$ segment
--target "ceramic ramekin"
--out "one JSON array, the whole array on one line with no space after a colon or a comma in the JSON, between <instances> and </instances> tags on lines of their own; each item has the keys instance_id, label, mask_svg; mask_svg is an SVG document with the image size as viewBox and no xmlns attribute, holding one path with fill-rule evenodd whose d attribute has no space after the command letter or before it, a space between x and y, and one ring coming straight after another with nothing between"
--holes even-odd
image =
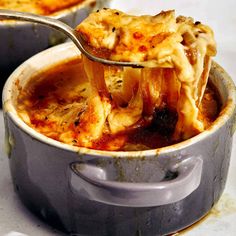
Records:
<instances>
[{"instance_id":1,"label":"ceramic ramekin","mask_svg":"<svg viewBox=\"0 0 236 236\"><path fill-rule=\"evenodd\" d=\"M102 236L109 235L143 235L148 236L169 234L184 228L194 223L206 214L218 200L223 192L227 176L232 146L232 137L235 130L236 94L235 85L225 71L217 64L213 62L209 79L216 87L220 95L223 106L219 116L209 129L194 137L178 144L154 150L123 152L100 151L70 146L48 138L29 127L21 120L16 111L15 102L19 92L19 85L23 87L30 78L57 63L80 56L79 52L70 42L52 48L42 52L28 60L15 70L6 82L3 92L3 104L6 132L6 141L12 177L15 188L25 205L47 222L68 233Z\"/></svg>"}]
</instances>

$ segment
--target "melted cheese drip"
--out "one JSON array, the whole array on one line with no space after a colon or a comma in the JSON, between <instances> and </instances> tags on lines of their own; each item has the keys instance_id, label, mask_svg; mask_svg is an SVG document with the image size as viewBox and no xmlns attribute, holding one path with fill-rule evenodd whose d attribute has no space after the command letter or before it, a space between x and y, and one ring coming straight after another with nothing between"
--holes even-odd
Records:
<instances>
[{"instance_id":1,"label":"melted cheese drip","mask_svg":"<svg viewBox=\"0 0 236 236\"><path fill-rule=\"evenodd\" d=\"M124 68L122 76L123 86L119 91L109 91L102 95L106 97L105 102L111 104L109 112L102 112L103 116L100 126L109 126L109 132L114 134L125 130L133 126L138 122L145 117L151 116L156 108L165 105L176 110L178 114L178 120L174 134L174 139L179 140L189 138L204 130L204 124L199 118L199 106L207 84L209 72L211 65L211 56L216 55L216 48L212 30L199 22L194 23L192 19L181 16L175 19L174 11L162 12L155 16L131 16L119 11L110 9L104 9L93 13L76 28L83 36L89 46L102 53L101 55L112 60L133 61L146 61L156 65L156 68L146 68L142 69ZM109 82L104 83L104 74L109 74L110 67L100 65L100 72L93 76L88 76L92 85L96 79L104 84L109 84ZM90 68L87 72L89 74L89 70L95 70L97 63L89 62ZM95 90L96 97L101 95L97 86ZM85 61L85 67L89 67L87 58ZM127 104L124 106L121 105L122 102ZM108 80L112 77L108 75Z\"/></svg>"},{"instance_id":2,"label":"melted cheese drip","mask_svg":"<svg viewBox=\"0 0 236 236\"><path fill-rule=\"evenodd\" d=\"M74 128L60 134L59 140L69 143L76 138L78 146L93 148L94 144L105 135L114 135L130 129L140 128L151 122L156 109L167 107L178 112L178 119L172 138L177 141L189 138L203 131L205 127L198 110L205 90L211 65L211 58L216 52L213 34L210 28L200 23L193 23L192 18L181 17L175 18L174 11L162 12L155 16L130 16L116 10L105 9L92 14L76 28L83 36L89 45L104 56L113 60L150 62L156 67L139 69L135 68L121 68L105 66L83 57L83 63L88 81L86 85L89 92L83 102L71 104L64 108L52 113L50 118L64 125L65 119L68 123L68 128L77 118L78 121ZM123 146L126 142L125 137L118 138L108 144L107 150L116 150ZM50 128L45 127L44 133L50 132ZM53 133L48 135L53 138ZM24 119L28 123L26 115Z\"/></svg>"}]
</instances>

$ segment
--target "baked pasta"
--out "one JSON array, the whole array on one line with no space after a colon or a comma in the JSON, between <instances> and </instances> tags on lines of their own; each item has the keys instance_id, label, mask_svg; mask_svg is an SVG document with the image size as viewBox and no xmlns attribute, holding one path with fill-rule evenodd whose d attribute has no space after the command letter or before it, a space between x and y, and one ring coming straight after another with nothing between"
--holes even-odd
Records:
<instances>
[{"instance_id":1,"label":"baked pasta","mask_svg":"<svg viewBox=\"0 0 236 236\"><path fill-rule=\"evenodd\" d=\"M68 64L59 66L51 71L33 78L21 92L18 101L18 111L25 122L47 136L66 143L82 147L106 150L139 150L162 147L187 139L201 132L211 124L219 113L219 101L215 91L209 84L206 90L211 62L211 57L216 54L216 47L212 31L209 27L182 16L175 18L175 11L166 11L154 16L131 16L116 10L108 9L104 9L93 13L77 27L77 31L82 34L89 47L101 56L113 60L146 62L147 67L143 68L115 67L107 66L91 61L83 55L81 60L76 66Z\"/></svg>"},{"instance_id":2,"label":"baked pasta","mask_svg":"<svg viewBox=\"0 0 236 236\"><path fill-rule=\"evenodd\" d=\"M134 69L130 68L124 69L125 73L124 79L125 87L130 83L135 87L137 87L136 91L124 88L120 96L126 99L127 107L122 107L113 99L116 105L110 113L107 120L113 133L121 131L135 124L141 117L150 116L156 108L166 106L177 111L178 115L178 120L175 130L174 135L176 139L186 139L204 130L204 124L199 118L199 106L206 86L211 65L211 57L216 54L216 46L212 30L208 26L204 25L199 22L194 22L192 18L185 17L181 16L176 18L174 11L164 11L155 16L130 16L120 11L109 9L104 9L91 14L77 27L77 31L81 34L88 45L101 56L110 59L118 61L130 61L147 62L147 67L153 67L155 68ZM84 67L92 67L96 64L92 62L86 62ZM100 75L107 72L108 67L103 67L103 71ZM127 77L133 77L132 81L126 82ZM87 71L92 71L92 68L88 68ZM91 81L94 75L90 75Z\"/></svg>"}]
</instances>

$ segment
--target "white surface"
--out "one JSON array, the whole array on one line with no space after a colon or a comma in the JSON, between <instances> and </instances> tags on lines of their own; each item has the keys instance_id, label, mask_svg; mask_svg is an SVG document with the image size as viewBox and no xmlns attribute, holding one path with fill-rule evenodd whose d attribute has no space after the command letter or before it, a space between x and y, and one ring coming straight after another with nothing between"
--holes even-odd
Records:
<instances>
[{"instance_id":1,"label":"white surface","mask_svg":"<svg viewBox=\"0 0 236 236\"><path fill-rule=\"evenodd\" d=\"M236 0L210 0L206 1L200 0L135 0L113 0L110 6L130 13L147 14L155 14L162 10L169 9L176 9L178 15L192 16L196 20L198 20L211 26L215 32L216 39L218 43L218 54L215 60L222 65L236 82L236 66L234 66L236 55L236 13L235 15L236 4ZM7 158L2 148L0 151L0 236L49 236L62 235L45 225L24 208L13 190L9 171ZM184 232L182 232L178 235L195 236L232 236L236 235L236 171L236 136L234 141L229 173L226 188L222 197L219 202L210 213L208 217L195 226ZM0 144L3 148L4 139L3 134L4 129L3 124L2 112L0 110Z\"/></svg>"}]
</instances>

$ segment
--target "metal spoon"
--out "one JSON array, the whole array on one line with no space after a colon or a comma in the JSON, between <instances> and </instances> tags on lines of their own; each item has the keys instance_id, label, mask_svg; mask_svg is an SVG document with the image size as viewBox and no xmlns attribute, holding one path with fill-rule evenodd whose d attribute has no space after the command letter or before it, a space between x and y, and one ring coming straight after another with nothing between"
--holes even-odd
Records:
<instances>
[{"instance_id":1,"label":"metal spoon","mask_svg":"<svg viewBox=\"0 0 236 236\"><path fill-rule=\"evenodd\" d=\"M84 41L77 31L72 28L66 24L58 20L49 17L36 15L35 14L19 12L15 11L7 10L0 10L0 20L8 19L22 21L27 21L35 23L37 23L48 26L57 30L63 33L69 37L74 43L81 52L82 53L91 60L104 64L110 65L121 66L127 66L131 67L140 68L144 67L145 63L139 62L125 62L108 60L100 57L98 57L92 54L92 52L89 52Z\"/></svg>"}]
</instances>

